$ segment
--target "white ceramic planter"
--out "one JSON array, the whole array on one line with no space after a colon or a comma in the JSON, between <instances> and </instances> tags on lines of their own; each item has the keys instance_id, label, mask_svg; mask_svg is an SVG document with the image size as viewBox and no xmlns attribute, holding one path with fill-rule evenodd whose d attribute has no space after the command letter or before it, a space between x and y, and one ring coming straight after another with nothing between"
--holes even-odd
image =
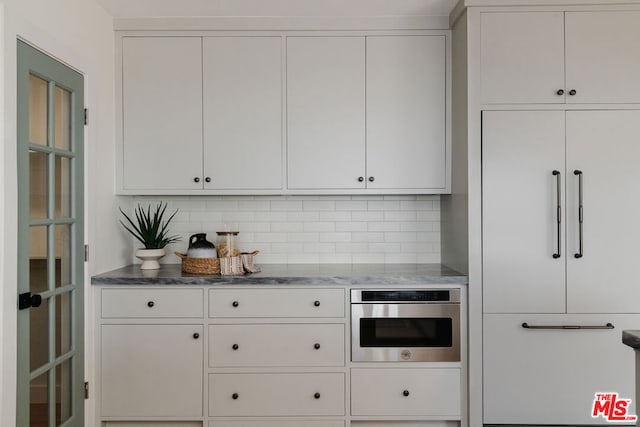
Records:
<instances>
[{"instance_id":1,"label":"white ceramic planter","mask_svg":"<svg viewBox=\"0 0 640 427\"><path fill-rule=\"evenodd\" d=\"M166 253L164 248L161 249L137 249L135 253L136 257L142 260L142 263L140 267L143 270L153 270L161 268L158 260L165 256Z\"/></svg>"}]
</instances>

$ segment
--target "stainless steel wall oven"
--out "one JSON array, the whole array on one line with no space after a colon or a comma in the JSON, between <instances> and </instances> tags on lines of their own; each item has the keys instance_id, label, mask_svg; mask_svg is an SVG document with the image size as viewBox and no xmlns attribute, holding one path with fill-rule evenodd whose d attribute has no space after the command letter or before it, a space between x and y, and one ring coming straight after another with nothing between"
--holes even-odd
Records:
<instances>
[{"instance_id":1,"label":"stainless steel wall oven","mask_svg":"<svg viewBox=\"0 0 640 427\"><path fill-rule=\"evenodd\" d=\"M460 361L460 289L454 289L354 290L351 293L351 320L352 348L351 359L355 362L411 361L415 362Z\"/></svg>"}]
</instances>

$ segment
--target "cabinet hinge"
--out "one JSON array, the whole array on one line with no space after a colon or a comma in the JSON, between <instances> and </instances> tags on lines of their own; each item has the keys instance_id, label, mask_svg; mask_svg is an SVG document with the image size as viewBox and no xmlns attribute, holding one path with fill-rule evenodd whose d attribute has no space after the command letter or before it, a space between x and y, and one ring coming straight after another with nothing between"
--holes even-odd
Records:
<instances>
[{"instance_id":1,"label":"cabinet hinge","mask_svg":"<svg viewBox=\"0 0 640 427\"><path fill-rule=\"evenodd\" d=\"M89 399L89 382L84 382L84 398L85 400Z\"/></svg>"},{"instance_id":2,"label":"cabinet hinge","mask_svg":"<svg viewBox=\"0 0 640 427\"><path fill-rule=\"evenodd\" d=\"M84 110L84 124L85 126L88 125L88 110L86 107Z\"/></svg>"},{"instance_id":3,"label":"cabinet hinge","mask_svg":"<svg viewBox=\"0 0 640 427\"><path fill-rule=\"evenodd\" d=\"M89 258L89 245L84 245L84 261L87 262L88 262Z\"/></svg>"}]
</instances>

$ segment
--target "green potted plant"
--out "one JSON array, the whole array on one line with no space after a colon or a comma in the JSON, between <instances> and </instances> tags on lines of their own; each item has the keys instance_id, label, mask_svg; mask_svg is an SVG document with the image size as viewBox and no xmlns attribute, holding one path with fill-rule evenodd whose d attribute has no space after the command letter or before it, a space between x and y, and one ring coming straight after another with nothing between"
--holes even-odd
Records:
<instances>
[{"instance_id":1,"label":"green potted plant","mask_svg":"<svg viewBox=\"0 0 640 427\"><path fill-rule=\"evenodd\" d=\"M165 220L164 217L167 207L166 203L160 202L153 211L150 205L145 210L140 204L134 209L135 217L135 221L131 218L120 208L119 209L126 221L120 220L123 227L145 246L136 250L135 256L142 260L141 269L146 270L157 269L161 268L158 260L166 254L164 249L166 245L181 240L177 235L168 235L168 225L178 212L177 210Z\"/></svg>"}]
</instances>

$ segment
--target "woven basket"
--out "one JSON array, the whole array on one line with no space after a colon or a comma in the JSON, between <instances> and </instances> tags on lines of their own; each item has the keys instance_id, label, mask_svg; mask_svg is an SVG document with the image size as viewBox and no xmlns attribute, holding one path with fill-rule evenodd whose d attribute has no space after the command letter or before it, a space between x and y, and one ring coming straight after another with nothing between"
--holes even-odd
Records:
<instances>
[{"instance_id":1,"label":"woven basket","mask_svg":"<svg viewBox=\"0 0 640 427\"><path fill-rule=\"evenodd\" d=\"M212 275L220 275L220 262L218 258L194 258L178 252L174 253L182 259L182 272L191 274Z\"/></svg>"}]
</instances>

